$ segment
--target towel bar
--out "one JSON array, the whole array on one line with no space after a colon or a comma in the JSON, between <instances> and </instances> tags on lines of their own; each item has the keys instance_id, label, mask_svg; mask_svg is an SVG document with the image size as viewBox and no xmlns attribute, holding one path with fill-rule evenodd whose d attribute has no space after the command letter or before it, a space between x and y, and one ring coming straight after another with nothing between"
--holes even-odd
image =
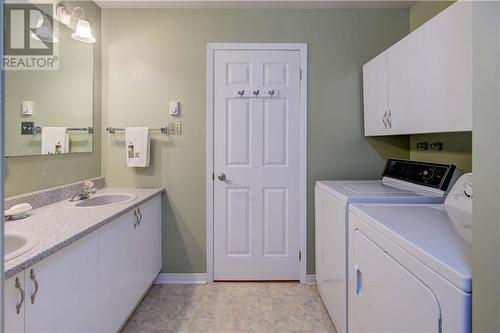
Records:
<instances>
[{"instance_id":1,"label":"towel bar","mask_svg":"<svg viewBox=\"0 0 500 333\"><path fill-rule=\"evenodd\" d=\"M116 131L125 131L125 128L107 127L106 130L108 132L111 134L115 134ZM168 127L161 127L159 128L150 128L150 131L159 131L163 134L168 134Z\"/></svg>"},{"instance_id":2,"label":"towel bar","mask_svg":"<svg viewBox=\"0 0 500 333\"><path fill-rule=\"evenodd\" d=\"M77 132L88 132L86 133L91 134L94 132L93 127L84 127L82 128L67 128L66 131ZM39 126L35 126L34 129L33 134L41 134L43 129L43 127Z\"/></svg>"}]
</instances>

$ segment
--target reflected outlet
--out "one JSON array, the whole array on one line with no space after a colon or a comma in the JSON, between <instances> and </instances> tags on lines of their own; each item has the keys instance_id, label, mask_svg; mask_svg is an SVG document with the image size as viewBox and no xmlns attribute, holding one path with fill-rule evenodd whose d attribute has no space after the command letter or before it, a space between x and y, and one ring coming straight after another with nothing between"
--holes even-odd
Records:
<instances>
[{"instance_id":1,"label":"reflected outlet","mask_svg":"<svg viewBox=\"0 0 500 333\"><path fill-rule=\"evenodd\" d=\"M180 121L174 121L176 122L172 122L168 123L168 134L171 135L181 135L182 133L182 122Z\"/></svg>"},{"instance_id":2,"label":"reflected outlet","mask_svg":"<svg viewBox=\"0 0 500 333\"><path fill-rule=\"evenodd\" d=\"M174 135L181 135L182 133L182 123L181 121L177 121L175 122L174 123Z\"/></svg>"}]
</instances>

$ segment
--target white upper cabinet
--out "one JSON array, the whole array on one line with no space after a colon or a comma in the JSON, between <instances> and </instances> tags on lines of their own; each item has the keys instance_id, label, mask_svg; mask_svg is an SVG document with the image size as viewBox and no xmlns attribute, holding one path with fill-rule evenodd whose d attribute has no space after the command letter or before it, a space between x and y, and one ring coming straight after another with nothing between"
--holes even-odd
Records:
<instances>
[{"instance_id":1,"label":"white upper cabinet","mask_svg":"<svg viewBox=\"0 0 500 333\"><path fill-rule=\"evenodd\" d=\"M382 53L363 66L363 91L365 111L365 117L364 121L365 127L365 136L378 135L388 135L388 121L387 117L388 111L388 94L387 71L387 52Z\"/></svg>"},{"instance_id":2,"label":"white upper cabinet","mask_svg":"<svg viewBox=\"0 0 500 333\"><path fill-rule=\"evenodd\" d=\"M426 39L425 55L427 80L425 86L429 107L427 111L427 126L424 130L428 132L463 131L472 131L472 35L471 2L465 1L456 3L432 19L424 26Z\"/></svg>"},{"instance_id":3,"label":"white upper cabinet","mask_svg":"<svg viewBox=\"0 0 500 333\"><path fill-rule=\"evenodd\" d=\"M363 67L365 130L365 135L387 135L466 131L472 131L472 39L471 6L470 2L457 2L417 29ZM386 110L382 110L386 101Z\"/></svg>"},{"instance_id":4,"label":"white upper cabinet","mask_svg":"<svg viewBox=\"0 0 500 333\"><path fill-rule=\"evenodd\" d=\"M413 132L417 126L421 123L421 114L423 109L425 109L425 98L424 94L425 80L425 61L424 57L425 39L424 29L420 28L404 38L387 51L388 62L388 122L389 134L404 134Z\"/></svg>"}]
</instances>

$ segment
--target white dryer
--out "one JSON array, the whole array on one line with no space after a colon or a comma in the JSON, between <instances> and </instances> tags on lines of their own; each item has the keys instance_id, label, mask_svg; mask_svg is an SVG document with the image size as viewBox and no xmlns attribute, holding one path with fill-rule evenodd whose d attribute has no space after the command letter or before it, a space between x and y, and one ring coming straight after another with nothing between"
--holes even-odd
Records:
<instances>
[{"instance_id":1,"label":"white dryer","mask_svg":"<svg viewBox=\"0 0 500 333\"><path fill-rule=\"evenodd\" d=\"M323 301L338 332L342 333L347 332L347 325L348 273L347 269L348 259L348 207L354 203L443 203L448 190L454 183L461 173L452 165L390 159L386 164L381 180L351 181L317 181L315 188L315 241L316 263L316 277L318 289Z\"/></svg>"},{"instance_id":2,"label":"white dryer","mask_svg":"<svg viewBox=\"0 0 500 333\"><path fill-rule=\"evenodd\" d=\"M471 332L471 297L472 285L471 262L472 232L472 174L465 174L457 181L443 205L430 204L420 205L379 205L363 204L351 206L349 216L349 332Z\"/></svg>"}]
</instances>

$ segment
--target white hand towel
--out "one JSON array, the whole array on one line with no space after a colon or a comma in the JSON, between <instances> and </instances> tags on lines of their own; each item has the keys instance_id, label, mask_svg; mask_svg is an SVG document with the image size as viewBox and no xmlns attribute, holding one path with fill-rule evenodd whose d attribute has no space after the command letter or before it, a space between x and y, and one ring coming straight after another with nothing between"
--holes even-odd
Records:
<instances>
[{"instance_id":1,"label":"white hand towel","mask_svg":"<svg viewBox=\"0 0 500 333\"><path fill-rule=\"evenodd\" d=\"M148 167L150 163L150 148L149 127L130 127L125 129L126 150L127 164L128 167Z\"/></svg>"},{"instance_id":2,"label":"white hand towel","mask_svg":"<svg viewBox=\"0 0 500 333\"><path fill-rule=\"evenodd\" d=\"M69 137L66 127L42 127L41 154L60 154L69 152Z\"/></svg>"}]
</instances>

